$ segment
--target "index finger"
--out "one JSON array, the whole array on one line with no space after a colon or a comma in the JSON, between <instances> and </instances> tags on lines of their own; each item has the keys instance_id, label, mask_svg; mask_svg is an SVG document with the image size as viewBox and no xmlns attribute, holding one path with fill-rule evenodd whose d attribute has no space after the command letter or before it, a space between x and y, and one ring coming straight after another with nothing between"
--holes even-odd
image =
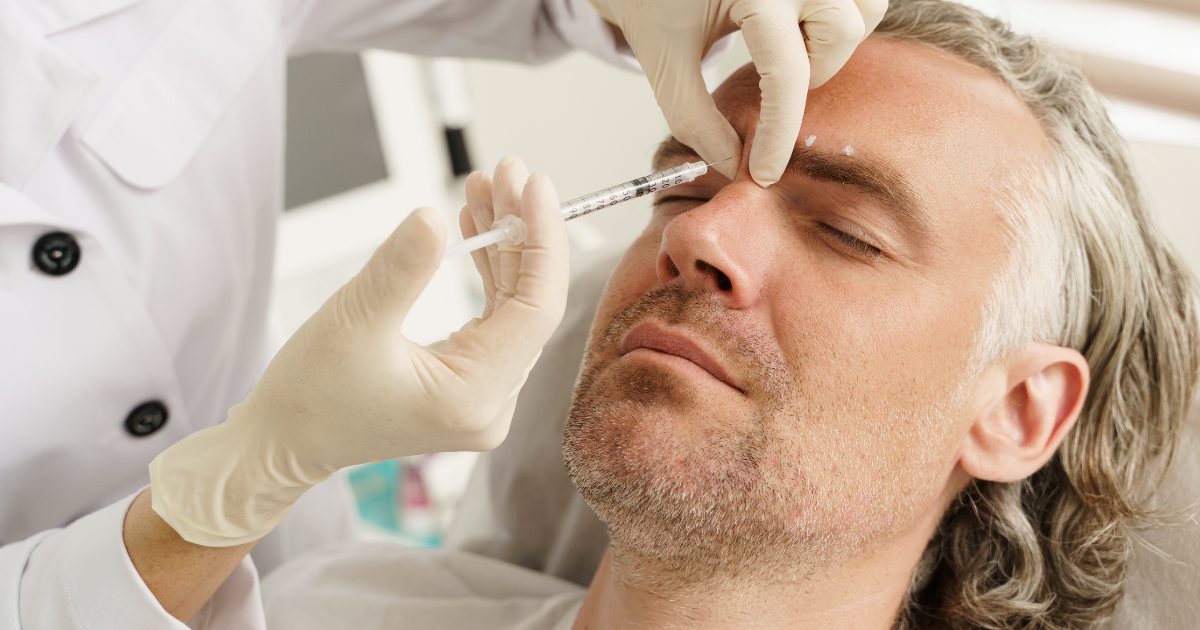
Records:
<instances>
[{"instance_id":1,"label":"index finger","mask_svg":"<svg viewBox=\"0 0 1200 630\"><path fill-rule=\"evenodd\" d=\"M746 45L760 77L759 85L761 94L760 117L755 139L750 152L750 174L758 184L765 187L777 182L785 169L800 131L810 78L810 66L797 15L790 14L778 5L746 3L750 8L745 15L731 15L740 24Z\"/></svg>"}]
</instances>

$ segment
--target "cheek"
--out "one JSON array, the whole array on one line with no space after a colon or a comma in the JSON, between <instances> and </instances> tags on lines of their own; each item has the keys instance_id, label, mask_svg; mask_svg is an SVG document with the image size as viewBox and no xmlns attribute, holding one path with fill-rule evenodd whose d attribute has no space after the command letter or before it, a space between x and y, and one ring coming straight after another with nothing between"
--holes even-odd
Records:
<instances>
[{"instance_id":1,"label":"cheek","mask_svg":"<svg viewBox=\"0 0 1200 630\"><path fill-rule=\"evenodd\" d=\"M866 386L887 392L889 383L920 383L941 391L963 379L979 320L981 296L936 285L897 269L877 274L863 273L854 278L812 266L773 273L771 315L774 332L789 363L811 383L820 383L828 390L844 390Z\"/></svg>"},{"instance_id":2,"label":"cheek","mask_svg":"<svg viewBox=\"0 0 1200 630\"><path fill-rule=\"evenodd\" d=\"M601 298L593 325L593 337L599 329L608 325L616 315L634 303L649 291L658 287L659 283L656 271L656 260L661 239L661 230L653 233L647 231L630 246L612 273Z\"/></svg>"},{"instance_id":3,"label":"cheek","mask_svg":"<svg viewBox=\"0 0 1200 630\"><path fill-rule=\"evenodd\" d=\"M958 431L957 395L974 337L978 312L934 288L892 277L888 283L859 282L839 284L810 270L807 275L788 273L787 298L771 306L775 334L792 371L802 406L824 420L813 428L829 450L843 450L846 458L854 459L863 453L875 452L885 467L902 466L917 452L934 459L920 462L937 468Z\"/></svg>"}]
</instances>

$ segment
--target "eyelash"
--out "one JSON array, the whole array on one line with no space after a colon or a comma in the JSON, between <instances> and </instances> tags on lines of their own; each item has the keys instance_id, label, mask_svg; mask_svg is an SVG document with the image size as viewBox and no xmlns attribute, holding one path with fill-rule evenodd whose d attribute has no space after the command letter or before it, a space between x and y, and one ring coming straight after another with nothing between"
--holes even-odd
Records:
<instances>
[{"instance_id":1,"label":"eyelash","mask_svg":"<svg viewBox=\"0 0 1200 630\"><path fill-rule=\"evenodd\" d=\"M838 241L841 245L851 249L856 253L873 259L883 256L882 250L831 226L824 223L818 223L816 227L822 233ZM708 201L699 197L676 196L666 196L655 201L653 205L658 206L673 202L681 202L694 201L702 204Z\"/></svg>"},{"instance_id":2,"label":"eyelash","mask_svg":"<svg viewBox=\"0 0 1200 630\"><path fill-rule=\"evenodd\" d=\"M709 200L701 198L677 195L678 196L665 196L654 201L652 205L656 206L663 205L667 203L693 201L698 202L701 204L705 203Z\"/></svg>"},{"instance_id":3,"label":"eyelash","mask_svg":"<svg viewBox=\"0 0 1200 630\"><path fill-rule=\"evenodd\" d=\"M816 226L821 232L835 239L845 246L862 255L872 258L877 258L883 255L882 250L850 235L827 224L820 223Z\"/></svg>"}]
</instances>

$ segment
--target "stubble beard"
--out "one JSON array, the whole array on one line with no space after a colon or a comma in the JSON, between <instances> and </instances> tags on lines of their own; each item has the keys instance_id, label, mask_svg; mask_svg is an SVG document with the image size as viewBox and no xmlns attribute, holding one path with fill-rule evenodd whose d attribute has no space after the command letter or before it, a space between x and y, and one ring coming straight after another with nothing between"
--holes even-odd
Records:
<instances>
[{"instance_id":1,"label":"stubble beard","mask_svg":"<svg viewBox=\"0 0 1200 630\"><path fill-rule=\"evenodd\" d=\"M780 470L800 471L794 458L795 440L776 430L793 388L786 367L752 336L734 333L724 309L703 295L669 287L651 292L613 319L596 343L590 343L565 431L564 456L569 474L583 496L609 528L617 559L627 569L653 571L662 591L701 583L716 584L754 573L754 577L792 581L806 573L829 544L808 521L813 491L799 473L780 478ZM629 328L650 315L697 332L743 368L740 372L761 375L745 394L758 402L749 417L730 418L675 373L640 364L605 373L611 361L599 360L612 354ZM681 436L679 416L688 417Z\"/></svg>"},{"instance_id":2,"label":"stubble beard","mask_svg":"<svg viewBox=\"0 0 1200 630\"><path fill-rule=\"evenodd\" d=\"M815 425L879 421L877 410L843 408L837 411L831 401L816 402L769 344L740 329L733 315L704 295L670 287L652 291L617 316L589 346L565 431L563 450L568 473L581 494L609 528L616 562L627 575L641 573L639 581L666 596L681 589L715 590L768 583L791 584L810 579L892 529L896 519L910 518L919 503L915 498L932 490L914 473L911 487L888 486L900 470L883 462L850 462L844 444L831 444L827 425L821 445L807 439ZM626 331L649 315L688 328L723 350L724 357L738 364L738 373L759 375L745 392L753 411L730 414L676 374L641 363L608 370ZM926 429L934 419L913 414L898 421ZM830 477L829 467L857 463L864 469ZM904 468L914 470L931 465L917 454ZM842 447L841 456L828 452Z\"/></svg>"}]
</instances>

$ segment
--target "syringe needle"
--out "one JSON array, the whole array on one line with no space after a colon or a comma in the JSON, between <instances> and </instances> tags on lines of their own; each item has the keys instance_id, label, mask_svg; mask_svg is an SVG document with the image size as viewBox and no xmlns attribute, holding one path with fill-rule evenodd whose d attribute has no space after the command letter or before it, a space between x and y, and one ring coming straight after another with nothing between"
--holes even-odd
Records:
<instances>
[{"instance_id":1,"label":"syringe needle","mask_svg":"<svg viewBox=\"0 0 1200 630\"><path fill-rule=\"evenodd\" d=\"M716 164L722 163L729 160L734 159L735 156L731 156L722 160L716 161L712 163L709 163L705 165L706 167L715 165Z\"/></svg>"}]
</instances>

